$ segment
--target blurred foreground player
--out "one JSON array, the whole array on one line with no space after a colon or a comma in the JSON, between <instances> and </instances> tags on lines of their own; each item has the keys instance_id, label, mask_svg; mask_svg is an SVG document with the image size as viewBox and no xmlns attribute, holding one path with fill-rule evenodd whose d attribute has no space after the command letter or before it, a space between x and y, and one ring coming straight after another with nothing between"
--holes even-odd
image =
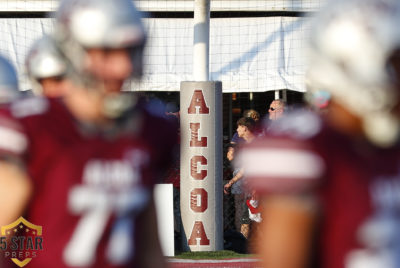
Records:
<instances>
[{"instance_id":1,"label":"blurred foreground player","mask_svg":"<svg viewBox=\"0 0 400 268\"><path fill-rule=\"evenodd\" d=\"M296 111L274 124L267 136L250 144L237 154L238 165L244 167L250 184L263 194L263 219L258 246L264 267L344 267L357 268L380 267L400 267L400 156L399 139L400 97L400 2L388 0L348 0L331 3L316 19L311 36L311 63L308 75L310 91L325 90L331 94L331 102L328 111L323 118L309 111Z\"/></svg>"},{"instance_id":2,"label":"blurred foreground player","mask_svg":"<svg viewBox=\"0 0 400 268\"><path fill-rule=\"evenodd\" d=\"M55 44L55 42L51 36L46 35L35 41L31 47L26 58L25 67L33 86L33 90L35 94L40 94L52 98L57 98L64 95L68 89L68 83L66 80L67 68L67 64L63 58L59 49Z\"/></svg>"},{"instance_id":3,"label":"blurred foreground player","mask_svg":"<svg viewBox=\"0 0 400 268\"><path fill-rule=\"evenodd\" d=\"M0 56L0 107L4 108L6 106L11 102L16 99L20 96L17 74L15 69L9 61L2 56ZM28 186L24 181L20 180L15 180L10 176L1 176L0 181L1 186L0 189L0 195L2 200L7 200L7 202L0 202L0 211L5 214L12 213L11 209L8 204L8 202L26 202L27 198L27 194L26 193L28 189L24 189ZM6 137L2 137L0 141L2 147L13 146L12 142L10 142ZM13 167L8 171L12 173L19 170ZM7 189L16 189L16 192L11 192ZM4 225L5 222L1 222L0 224Z\"/></svg>"},{"instance_id":4,"label":"blurred foreground player","mask_svg":"<svg viewBox=\"0 0 400 268\"><path fill-rule=\"evenodd\" d=\"M0 88L1 86L0 93L0 106L4 106L20 97L21 97L21 91L19 90L19 86L17 74L15 69L11 62L4 57L0 55Z\"/></svg>"},{"instance_id":5,"label":"blurred foreground player","mask_svg":"<svg viewBox=\"0 0 400 268\"><path fill-rule=\"evenodd\" d=\"M7 189L13 197L12 202L0 195L0 204L8 204L0 213L0 225L9 224L23 214L31 222L43 227L43 250L29 263L29 267L164 267L164 261L158 240L153 199L153 187L172 157L176 140L176 129L164 118L148 111L139 99L130 94L121 94L121 88L125 80L133 76L140 77L142 66L142 55L145 37L140 15L130 0L67 0L61 2L56 18L54 37L67 65L67 77L68 89L62 98L30 98L13 103L9 110L3 111L0 118L0 136L6 133L13 142L7 146L0 143L1 160L0 177L12 181L14 185L0 185L0 189Z\"/></svg>"}]
</instances>

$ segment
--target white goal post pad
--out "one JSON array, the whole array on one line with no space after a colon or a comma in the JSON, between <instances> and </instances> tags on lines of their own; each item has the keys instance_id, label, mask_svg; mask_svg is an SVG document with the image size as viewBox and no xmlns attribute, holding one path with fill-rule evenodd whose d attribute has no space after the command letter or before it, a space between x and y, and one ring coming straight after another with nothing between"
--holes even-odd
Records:
<instances>
[{"instance_id":1,"label":"white goal post pad","mask_svg":"<svg viewBox=\"0 0 400 268\"><path fill-rule=\"evenodd\" d=\"M180 130L181 136L180 205L185 238L183 246L185 250L198 251L215 251L223 249L223 234L222 183L222 87L222 83L218 81L192 82L186 81L181 83L180 100Z\"/></svg>"}]
</instances>

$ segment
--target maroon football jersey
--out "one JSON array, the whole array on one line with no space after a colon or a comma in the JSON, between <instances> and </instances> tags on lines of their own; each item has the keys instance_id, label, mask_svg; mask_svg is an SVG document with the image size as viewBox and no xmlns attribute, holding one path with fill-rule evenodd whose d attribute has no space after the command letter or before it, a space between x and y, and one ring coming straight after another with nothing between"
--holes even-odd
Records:
<instances>
[{"instance_id":1,"label":"maroon football jersey","mask_svg":"<svg viewBox=\"0 0 400 268\"><path fill-rule=\"evenodd\" d=\"M307 111L297 111L271 125L268 134L243 148L239 152L236 158L239 166L243 166L250 186L265 194L272 193L313 193L319 201L321 212L320 226L318 228L318 241L316 247L317 267L348 267L352 268L371 267L396 267L400 262L400 147L385 149L376 148L365 140L353 139L334 130L316 115Z\"/></svg>"},{"instance_id":2,"label":"maroon football jersey","mask_svg":"<svg viewBox=\"0 0 400 268\"><path fill-rule=\"evenodd\" d=\"M8 137L9 142L0 142L2 156L22 162L34 184L34 193L26 213L27 220L43 227L43 250L29 263L30 267L135 267L135 248L139 247L135 241L136 233L141 231L135 229L135 222L139 214L148 206L153 186L160 178L161 173L168 165L176 143L176 128L169 121L148 111L144 105L138 105L119 119L113 125L100 130L90 125L85 125L76 121L60 101L42 98L31 98L17 101L0 118L0 136Z\"/></svg>"}]
</instances>

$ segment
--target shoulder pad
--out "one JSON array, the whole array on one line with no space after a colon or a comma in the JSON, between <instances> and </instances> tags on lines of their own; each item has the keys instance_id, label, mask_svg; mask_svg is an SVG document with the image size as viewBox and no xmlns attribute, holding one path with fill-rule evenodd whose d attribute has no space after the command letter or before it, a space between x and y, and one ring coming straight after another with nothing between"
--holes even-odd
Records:
<instances>
[{"instance_id":1,"label":"shoulder pad","mask_svg":"<svg viewBox=\"0 0 400 268\"><path fill-rule=\"evenodd\" d=\"M288 136L297 139L303 140L312 138L320 132L322 128L322 121L320 117L316 113L305 110L300 109L288 112L287 114L279 120L273 121L266 127L268 134L276 136Z\"/></svg>"},{"instance_id":2,"label":"shoulder pad","mask_svg":"<svg viewBox=\"0 0 400 268\"><path fill-rule=\"evenodd\" d=\"M22 98L17 100L11 104L11 112L14 117L19 118L41 114L47 111L49 106L49 103L47 99L42 97L28 97L26 98Z\"/></svg>"}]
</instances>

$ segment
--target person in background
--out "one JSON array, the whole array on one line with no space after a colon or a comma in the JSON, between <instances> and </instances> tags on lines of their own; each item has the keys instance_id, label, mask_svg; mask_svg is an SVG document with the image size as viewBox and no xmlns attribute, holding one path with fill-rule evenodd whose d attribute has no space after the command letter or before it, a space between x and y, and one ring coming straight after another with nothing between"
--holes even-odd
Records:
<instances>
[{"instance_id":1,"label":"person in background","mask_svg":"<svg viewBox=\"0 0 400 268\"><path fill-rule=\"evenodd\" d=\"M248 109L250 110L245 110L243 113L243 117L249 117L253 119L256 123L260 120L260 115L257 111L253 109Z\"/></svg>"},{"instance_id":2,"label":"person in background","mask_svg":"<svg viewBox=\"0 0 400 268\"><path fill-rule=\"evenodd\" d=\"M244 190L244 173L243 168L236 167L233 173L233 177L229 182L224 185L224 194L228 194L231 193L235 195L235 211L238 215L234 218L240 218L240 231L246 239L249 238L250 230L250 223L249 214L246 202L248 195ZM237 125L237 132L239 137L244 139L245 143L249 143L253 141L256 137L255 131L256 127L256 122L252 118L248 117L243 117L238 120ZM233 158L235 153L235 147L230 148Z\"/></svg>"},{"instance_id":3,"label":"person in background","mask_svg":"<svg viewBox=\"0 0 400 268\"><path fill-rule=\"evenodd\" d=\"M269 120L273 121L279 119L283 116L286 109L286 102L282 99L274 99L270 104L268 108L269 117Z\"/></svg>"},{"instance_id":4,"label":"person in background","mask_svg":"<svg viewBox=\"0 0 400 268\"><path fill-rule=\"evenodd\" d=\"M257 111L253 109L248 109L250 110L245 110L243 113L243 117L249 117L253 119L256 123L258 123L260 119L260 115ZM237 132L235 132L232 138L230 143L233 144L239 144L242 142L244 142L244 139L239 137ZM258 127L257 126L256 129L256 133L258 129ZM232 160L227 159L230 161Z\"/></svg>"},{"instance_id":5,"label":"person in background","mask_svg":"<svg viewBox=\"0 0 400 268\"><path fill-rule=\"evenodd\" d=\"M243 210L247 210L247 207L241 205L246 202L246 197L243 193L242 187L241 186L241 182L234 184L233 188L231 192L234 196L235 208L235 224L237 229L241 231L242 235L244 233L245 237L248 238L248 229L247 225L243 225L242 215L246 215L245 218L246 218L245 222L247 222L247 212ZM229 145L227 149L227 158L229 162L233 162L236 147L242 143L246 142L245 139L238 136L238 132L236 131L233 136ZM243 117L252 118L255 122L255 126L253 130L255 136L261 134L259 125L260 115L256 110L252 109L248 109L243 112ZM240 174L237 168L233 173L233 177Z\"/></svg>"},{"instance_id":6,"label":"person in background","mask_svg":"<svg viewBox=\"0 0 400 268\"><path fill-rule=\"evenodd\" d=\"M247 181L261 193L263 201L263 217L258 248L263 267L273 268L300 267L346 267L350 268L371 267L398 267L400 262L400 186L400 149L399 145L400 91L400 2L392 0L336 0L328 3L315 18L310 38L310 64L308 72L308 91L324 90L330 93L329 108L324 116L307 110L295 111L274 122L266 136L244 147L236 156L237 166L245 168Z\"/></svg>"},{"instance_id":7,"label":"person in background","mask_svg":"<svg viewBox=\"0 0 400 268\"><path fill-rule=\"evenodd\" d=\"M22 215L30 222L43 226L43 248L29 264L30 267L120 267L164 267L165 263L159 242L153 196L153 187L164 176L163 172L169 166L177 141L177 130L163 113L158 114L148 108L145 102L133 94L122 94L121 90L125 81L130 78L140 78L142 71L142 58L146 37L140 13L131 0L66 0L60 2L55 18L53 38L67 65L67 89L61 98L34 97L17 100L6 109L0 110L0 136L7 135L8 141L0 144L0 189L7 194L0 194L0 226L10 224Z\"/></svg>"},{"instance_id":8,"label":"person in background","mask_svg":"<svg viewBox=\"0 0 400 268\"><path fill-rule=\"evenodd\" d=\"M28 76L33 86L33 90L35 94L42 95L52 98L62 97L68 89L66 80L67 70L67 64L63 58L52 37L48 35L46 35L35 41L28 52L25 62L25 65Z\"/></svg>"}]
</instances>

